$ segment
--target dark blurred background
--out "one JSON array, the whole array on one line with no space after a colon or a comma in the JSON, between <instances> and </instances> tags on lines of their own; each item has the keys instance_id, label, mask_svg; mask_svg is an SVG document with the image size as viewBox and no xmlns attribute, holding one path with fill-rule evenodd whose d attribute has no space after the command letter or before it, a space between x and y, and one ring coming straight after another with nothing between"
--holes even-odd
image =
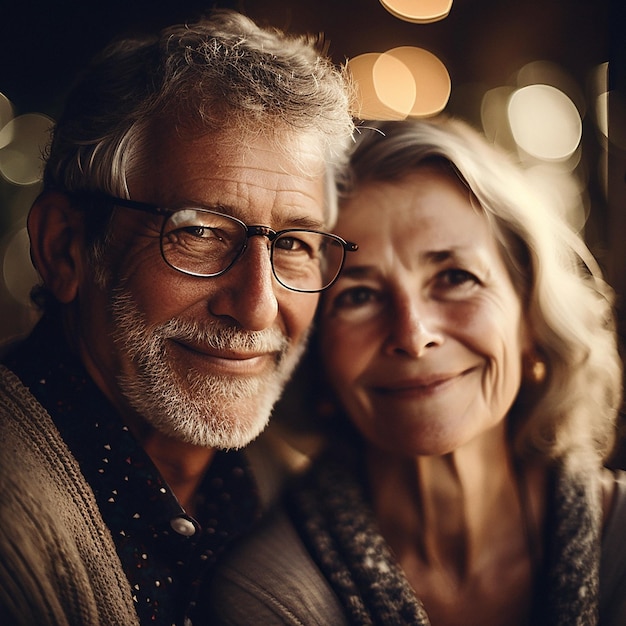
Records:
<instances>
[{"instance_id":1,"label":"dark blurred background","mask_svg":"<svg viewBox=\"0 0 626 626\"><path fill-rule=\"evenodd\" d=\"M191 0L0 0L0 263L0 341L29 330L37 315L28 304L28 290L36 277L29 264L25 220L30 203L40 188L35 176L2 174L2 162L20 146L13 130L21 127L26 135L40 135L57 116L74 74L115 35L157 29L171 22L191 20L215 6L235 8L264 23L296 32L325 33L332 58L339 64L367 52L382 52L400 46L415 46L430 51L446 65L452 89L445 111L465 118L478 127L492 124L485 94L493 101L519 87L520 73L530 67L546 67L577 108L583 133L573 164L584 196L579 225L619 295L626 293L626 246L621 242L626 229L626 191L625 186L626 116L623 98L626 58L625 0L455 0L447 18L430 24L415 24L396 18L377 0L241 0L206 2ZM624 306L620 297L620 329L624 337Z\"/></svg>"},{"instance_id":2,"label":"dark blurred background","mask_svg":"<svg viewBox=\"0 0 626 626\"><path fill-rule=\"evenodd\" d=\"M75 72L96 52L118 33L155 29L171 22L192 19L214 6L235 8L263 22L297 32L324 32L330 41L330 53L339 62L365 52L380 51L400 45L417 45L435 52L446 64L456 86L475 82L490 88L506 84L514 73L529 61L546 60L556 62L572 75L583 87L594 67L609 60L611 25L621 8L622 1L598 0L454 0L449 16L433 24L414 24L400 20L389 13L378 0L236 0L215 2L194 0L57 0L4 0L0 9L0 87L21 112L39 110L53 114L57 112L68 84ZM615 43L624 43L626 35L623 29L615 28Z\"/></svg>"}]
</instances>

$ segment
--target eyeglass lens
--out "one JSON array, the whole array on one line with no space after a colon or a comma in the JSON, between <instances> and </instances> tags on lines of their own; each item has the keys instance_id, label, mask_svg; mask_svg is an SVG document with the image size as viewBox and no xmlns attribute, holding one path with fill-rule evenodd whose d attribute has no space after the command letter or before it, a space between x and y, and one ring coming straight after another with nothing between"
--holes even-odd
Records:
<instances>
[{"instance_id":1,"label":"eyeglass lens","mask_svg":"<svg viewBox=\"0 0 626 626\"><path fill-rule=\"evenodd\" d=\"M162 254L167 263L178 270L197 276L215 276L228 270L236 261L246 245L248 233L244 224L228 216L201 209L183 209L172 214L164 224L161 239ZM274 274L278 281L289 289L308 292L320 291L333 282L341 268L345 252L341 241L331 235L320 232L294 229L283 233L273 240L271 258Z\"/></svg>"}]
</instances>

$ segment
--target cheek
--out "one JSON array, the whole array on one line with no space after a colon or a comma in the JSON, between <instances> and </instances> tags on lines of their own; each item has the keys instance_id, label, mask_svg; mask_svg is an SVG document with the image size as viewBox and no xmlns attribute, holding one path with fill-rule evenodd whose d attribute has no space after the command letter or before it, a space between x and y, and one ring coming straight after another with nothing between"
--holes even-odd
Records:
<instances>
[{"instance_id":1,"label":"cheek","mask_svg":"<svg viewBox=\"0 0 626 626\"><path fill-rule=\"evenodd\" d=\"M507 306L503 303L496 306L492 304L488 306L483 303L468 303L461 305L447 307L444 312L446 319L446 326L454 337L462 337L464 343L469 346L475 351L489 357L501 358L502 355L519 349L522 335L520 317L521 313L515 301L511 301Z\"/></svg>"},{"instance_id":2,"label":"cheek","mask_svg":"<svg viewBox=\"0 0 626 626\"><path fill-rule=\"evenodd\" d=\"M161 324L181 315L186 311L197 307L196 315L206 316L206 307L207 297L211 290L211 286L206 279L194 278L156 264L143 264L130 269L117 284L122 290L132 294L132 299L147 322L157 324Z\"/></svg>"},{"instance_id":3,"label":"cheek","mask_svg":"<svg viewBox=\"0 0 626 626\"><path fill-rule=\"evenodd\" d=\"M308 335L316 310L319 298L313 294L299 294L295 292L278 295L279 315L285 327L285 331L288 337L293 341L297 343L302 340Z\"/></svg>"},{"instance_id":4,"label":"cheek","mask_svg":"<svg viewBox=\"0 0 626 626\"><path fill-rule=\"evenodd\" d=\"M459 328L463 329L463 337L465 345L474 352L484 357L488 364L489 380L488 387L493 395L494 401L502 402L508 405L513 399L519 388L521 376L521 364L525 333L523 324L520 319L521 313L515 302L511 302L507 312L502 309L488 311L483 310L481 315L469 316L463 320L458 320Z\"/></svg>"},{"instance_id":5,"label":"cheek","mask_svg":"<svg viewBox=\"0 0 626 626\"><path fill-rule=\"evenodd\" d=\"M373 342L367 340L367 334L351 325L345 325L333 323L328 323L321 326L320 331L320 345L322 358L327 376L332 384L344 390L353 385L358 378L367 368L372 358L372 352Z\"/></svg>"}]
</instances>

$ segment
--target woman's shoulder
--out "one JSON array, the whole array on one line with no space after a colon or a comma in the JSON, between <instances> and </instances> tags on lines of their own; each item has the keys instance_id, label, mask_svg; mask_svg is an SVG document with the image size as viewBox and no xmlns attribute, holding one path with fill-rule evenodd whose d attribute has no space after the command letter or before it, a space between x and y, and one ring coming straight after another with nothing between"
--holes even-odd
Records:
<instances>
[{"instance_id":1,"label":"woman's shoulder","mask_svg":"<svg viewBox=\"0 0 626 626\"><path fill-rule=\"evenodd\" d=\"M257 528L233 549L218 566L212 585L211 594L217 624L228 625L249 624L251 615L256 623L262 623L266 626L290 625L311 626L343 625L347 624L343 611L336 596L310 556L288 516L282 507L276 507Z\"/></svg>"},{"instance_id":2,"label":"woman's shoulder","mask_svg":"<svg viewBox=\"0 0 626 626\"><path fill-rule=\"evenodd\" d=\"M601 481L603 497L604 539L611 538L611 530L616 526L623 528L626 521L626 471L621 469L602 469Z\"/></svg>"},{"instance_id":3,"label":"woman's shoulder","mask_svg":"<svg viewBox=\"0 0 626 626\"><path fill-rule=\"evenodd\" d=\"M622 625L626 623L626 544L624 540L626 529L626 471L620 470L605 473L603 483L605 493L608 487L612 489L608 511L605 503L605 510L606 514L602 538L600 574L601 614L601 619L600 623L604 626Z\"/></svg>"}]
</instances>

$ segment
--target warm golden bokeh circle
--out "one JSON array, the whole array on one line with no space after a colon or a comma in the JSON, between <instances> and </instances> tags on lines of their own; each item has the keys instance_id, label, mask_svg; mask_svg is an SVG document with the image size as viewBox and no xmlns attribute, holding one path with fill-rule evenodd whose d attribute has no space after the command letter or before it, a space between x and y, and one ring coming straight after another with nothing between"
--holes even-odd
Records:
<instances>
[{"instance_id":1,"label":"warm golden bokeh circle","mask_svg":"<svg viewBox=\"0 0 626 626\"><path fill-rule=\"evenodd\" d=\"M452 0L379 0L386 10L399 19L410 22L424 24L435 22L443 19L449 14L452 4Z\"/></svg>"}]
</instances>

